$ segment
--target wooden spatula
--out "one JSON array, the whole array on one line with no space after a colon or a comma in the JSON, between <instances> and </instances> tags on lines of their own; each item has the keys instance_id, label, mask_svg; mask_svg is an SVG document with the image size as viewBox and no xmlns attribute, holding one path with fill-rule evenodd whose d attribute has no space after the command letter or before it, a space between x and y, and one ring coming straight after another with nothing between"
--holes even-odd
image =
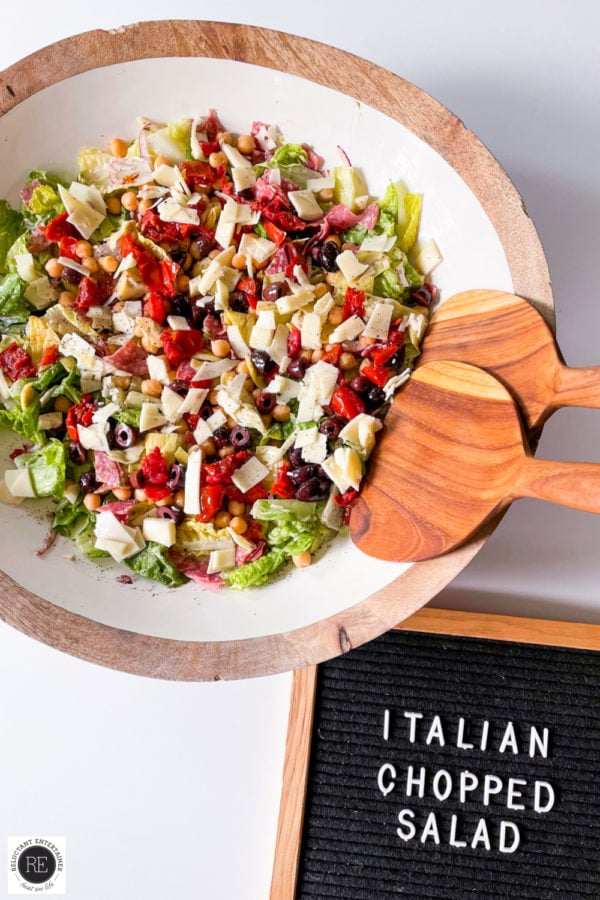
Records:
<instances>
[{"instance_id":1,"label":"wooden spatula","mask_svg":"<svg viewBox=\"0 0 600 900\"><path fill-rule=\"evenodd\" d=\"M471 290L454 295L444 302L433 316L424 341L420 365L438 359L455 359L486 369L506 384L516 398L529 430L538 429L555 409L565 406L600 407L600 367L570 368L565 364L547 323L531 303L515 295L493 290Z\"/></svg>"},{"instance_id":2,"label":"wooden spatula","mask_svg":"<svg viewBox=\"0 0 600 900\"><path fill-rule=\"evenodd\" d=\"M513 397L498 380L485 371L463 363L438 361L419 366L387 414L381 441L374 452L364 486L349 519L352 539L367 555L391 561L416 561L438 556L464 542L487 520L516 498L528 496L591 512L600 512L600 464L548 461L532 458Z\"/></svg>"}]
</instances>

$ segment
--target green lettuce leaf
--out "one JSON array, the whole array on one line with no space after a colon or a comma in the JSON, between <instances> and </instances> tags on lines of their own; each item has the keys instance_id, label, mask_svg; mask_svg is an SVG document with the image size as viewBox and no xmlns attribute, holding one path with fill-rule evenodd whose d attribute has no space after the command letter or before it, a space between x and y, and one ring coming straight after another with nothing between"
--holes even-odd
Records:
<instances>
[{"instance_id":1,"label":"green lettuce leaf","mask_svg":"<svg viewBox=\"0 0 600 900\"><path fill-rule=\"evenodd\" d=\"M35 390L44 395L45 404L49 400L61 396L65 396L74 403L78 403L81 399L79 371L75 365L68 372L60 361L44 368L41 373L31 383Z\"/></svg>"},{"instance_id":2,"label":"green lettuce leaf","mask_svg":"<svg viewBox=\"0 0 600 900\"><path fill-rule=\"evenodd\" d=\"M22 334L30 314L31 307L25 299L24 294L27 284L16 274L7 274L0 284L0 332L16 332Z\"/></svg>"},{"instance_id":3,"label":"green lettuce leaf","mask_svg":"<svg viewBox=\"0 0 600 900\"><path fill-rule=\"evenodd\" d=\"M95 515L86 523L82 529L75 534L75 541L80 550L88 557L92 559L103 558L109 557L110 553L96 548L95 544L96 540L95 531Z\"/></svg>"},{"instance_id":4,"label":"green lettuce leaf","mask_svg":"<svg viewBox=\"0 0 600 900\"><path fill-rule=\"evenodd\" d=\"M182 573L174 567L167 557L167 548L155 542L149 542L141 552L125 560L125 564L135 572L143 577L154 580L168 587L176 587L186 583L189 579Z\"/></svg>"},{"instance_id":5,"label":"green lettuce leaf","mask_svg":"<svg viewBox=\"0 0 600 900\"><path fill-rule=\"evenodd\" d=\"M308 154L300 144L287 143L277 148L265 166L272 168L279 168L296 164L305 165L308 160ZM317 177L316 176L313 170L313 177Z\"/></svg>"},{"instance_id":6,"label":"green lettuce leaf","mask_svg":"<svg viewBox=\"0 0 600 900\"><path fill-rule=\"evenodd\" d=\"M252 516L260 521L269 522L276 522L280 524L297 519L305 521L309 521L316 518L317 512L316 502L298 501L299 500L266 499L256 501L252 508Z\"/></svg>"},{"instance_id":7,"label":"green lettuce leaf","mask_svg":"<svg viewBox=\"0 0 600 900\"><path fill-rule=\"evenodd\" d=\"M25 468L29 470L34 490L37 497L53 497L58 500L63 498L65 483L66 461L66 449L63 443L53 438L43 446L26 454L22 454L16 458L16 468Z\"/></svg>"},{"instance_id":8,"label":"green lettuce leaf","mask_svg":"<svg viewBox=\"0 0 600 900\"><path fill-rule=\"evenodd\" d=\"M63 536L73 538L91 523L93 528L95 521L95 514L87 509L83 502L83 497L81 496L73 503L63 497L58 504L56 508L53 523L53 529Z\"/></svg>"},{"instance_id":9,"label":"green lettuce leaf","mask_svg":"<svg viewBox=\"0 0 600 900\"><path fill-rule=\"evenodd\" d=\"M26 205L28 210L35 215L40 217L44 221L48 221L57 216L64 211L64 207L58 193L55 188L48 184L43 184L35 188L29 201Z\"/></svg>"},{"instance_id":10,"label":"green lettuce leaf","mask_svg":"<svg viewBox=\"0 0 600 900\"><path fill-rule=\"evenodd\" d=\"M273 574L286 562L287 554L277 547L259 559L244 565L239 568L226 571L221 573L224 581L233 589L240 590L258 587L268 582Z\"/></svg>"},{"instance_id":11,"label":"green lettuce leaf","mask_svg":"<svg viewBox=\"0 0 600 900\"><path fill-rule=\"evenodd\" d=\"M33 443L38 444L43 443L44 439L44 434L38 429L38 422L40 411L40 404L38 399L23 410L18 400L11 409L0 409L0 426L5 426Z\"/></svg>"},{"instance_id":12,"label":"green lettuce leaf","mask_svg":"<svg viewBox=\"0 0 600 900\"><path fill-rule=\"evenodd\" d=\"M404 215L399 217L397 229L397 233L400 249L406 253L411 249L417 240L420 223L422 203L422 195L405 193L403 200L403 207Z\"/></svg>"},{"instance_id":13,"label":"green lettuce leaf","mask_svg":"<svg viewBox=\"0 0 600 900\"><path fill-rule=\"evenodd\" d=\"M29 236L28 233L24 233L19 235L9 248L6 255L6 269L8 273L17 273L17 268L15 258L16 256L28 253L28 240Z\"/></svg>"},{"instance_id":14,"label":"green lettuce leaf","mask_svg":"<svg viewBox=\"0 0 600 900\"><path fill-rule=\"evenodd\" d=\"M111 418L114 418L117 422L138 428L140 424L141 412L141 407L125 407L114 414Z\"/></svg>"},{"instance_id":15,"label":"green lettuce leaf","mask_svg":"<svg viewBox=\"0 0 600 900\"><path fill-rule=\"evenodd\" d=\"M14 209L4 200L0 200L0 273L4 275L8 271L6 265L6 258L9 250L22 232L24 228L24 223L23 218L20 212Z\"/></svg>"}]
</instances>

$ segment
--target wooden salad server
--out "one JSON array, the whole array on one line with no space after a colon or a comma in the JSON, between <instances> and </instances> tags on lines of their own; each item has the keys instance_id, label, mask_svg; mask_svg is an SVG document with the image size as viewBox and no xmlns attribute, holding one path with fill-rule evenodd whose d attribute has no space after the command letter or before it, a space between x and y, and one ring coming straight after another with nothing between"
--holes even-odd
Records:
<instances>
[{"instance_id":1,"label":"wooden salad server","mask_svg":"<svg viewBox=\"0 0 600 900\"><path fill-rule=\"evenodd\" d=\"M462 362L436 361L419 366L387 414L382 437L373 454L365 481L350 517L350 533L355 544L368 555L391 561L416 561L439 556L464 542L485 522L513 500L522 497L533 497L590 512L600 513L600 464L541 460L533 458L515 402L503 384L487 372Z\"/></svg>"},{"instance_id":2,"label":"wooden salad server","mask_svg":"<svg viewBox=\"0 0 600 900\"><path fill-rule=\"evenodd\" d=\"M444 302L434 314L424 339L420 364L440 359L458 360L486 369L507 385L518 402L529 430L539 429L545 420L559 407L570 406L600 408L600 367L570 368L564 363L550 327L530 302L512 294L490 290L470 290L454 295Z\"/></svg>"}]
</instances>

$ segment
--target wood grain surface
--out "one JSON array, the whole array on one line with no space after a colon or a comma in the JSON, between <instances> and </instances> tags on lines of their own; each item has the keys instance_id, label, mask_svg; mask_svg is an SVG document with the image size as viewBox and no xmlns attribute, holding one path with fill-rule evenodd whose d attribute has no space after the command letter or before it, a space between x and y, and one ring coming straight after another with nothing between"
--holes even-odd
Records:
<instances>
[{"instance_id":1,"label":"wood grain surface","mask_svg":"<svg viewBox=\"0 0 600 900\"><path fill-rule=\"evenodd\" d=\"M506 387L488 371L460 362L438 360L419 366L393 404L386 418L386 427L372 457L362 492L350 515L350 533L356 545L365 552L380 559L402 561L430 559L463 543L485 522L513 500L527 496L594 513L600 512L600 464L534 459L514 399Z\"/></svg>"},{"instance_id":2,"label":"wood grain surface","mask_svg":"<svg viewBox=\"0 0 600 900\"><path fill-rule=\"evenodd\" d=\"M565 364L548 323L529 302L513 294L490 290L474 290L460 293L446 299L430 322L419 365L435 360L454 359L481 367L492 373L502 381L516 398L529 430L538 430L552 412L563 406L578 406L600 408L600 367L570 368Z\"/></svg>"},{"instance_id":3,"label":"wood grain surface","mask_svg":"<svg viewBox=\"0 0 600 900\"><path fill-rule=\"evenodd\" d=\"M182 20L143 23L109 31L94 31L63 40L39 51L0 73L0 113L4 114L43 88L93 68L144 58L194 56L230 59L281 70L351 95L402 123L446 159L477 197L499 236L510 268L515 292L535 303L550 323L553 319L553 304L548 271L539 238L519 195L496 160L462 122L432 98L402 78L357 57L313 41L278 32L234 24ZM100 664L146 676L186 680L204 680L245 677L283 671L325 660L379 635L413 613L441 590L473 557L494 528L491 522L467 546L438 560L415 565L393 583L339 614L295 631L240 641L218 642L174 641L116 629L68 612L26 591L0 572L0 617L16 628L59 649Z\"/></svg>"},{"instance_id":4,"label":"wood grain surface","mask_svg":"<svg viewBox=\"0 0 600 900\"><path fill-rule=\"evenodd\" d=\"M600 626L576 623L439 609L428 607L420 610L397 626L398 630L522 643L598 651L600 647ZM284 776L280 807L273 875L270 900L294 900L297 882L305 797L298 797L298 784ZM293 673L290 714L284 766L284 773L295 773L306 790L308 780L316 687L317 667Z\"/></svg>"}]
</instances>

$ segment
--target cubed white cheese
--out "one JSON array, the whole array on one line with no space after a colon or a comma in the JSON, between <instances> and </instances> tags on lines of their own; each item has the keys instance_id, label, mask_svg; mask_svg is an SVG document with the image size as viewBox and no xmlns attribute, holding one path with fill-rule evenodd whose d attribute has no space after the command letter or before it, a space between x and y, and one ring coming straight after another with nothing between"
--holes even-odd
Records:
<instances>
[{"instance_id":1,"label":"cubed white cheese","mask_svg":"<svg viewBox=\"0 0 600 900\"><path fill-rule=\"evenodd\" d=\"M231 547L219 550L214 550L210 553L207 571L207 575L216 574L224 570L231 568L235 566L235 547L232 545Z\"/></svg>"},{"instance_id":2,"label":"cubed white cheese","mask_svg":"<svg viewBox=\"0 0 600 900\"><path fill-rule=\"evenodd\" d=\"M415 260L417 267L423 275L428 275L442 262L443 258L439 249L435 241L432 238L423 245L417 255Z\"/></svg>"},{"instance_id":3,"label":"cubed white cheese","mask_svg":"<svg viewBox=\"0 0 600 900\"><path fill-rule=\"evenodd\" d=\"M337 266L342 273L346 281L350 283L365 273L368 268L367 265L358 261L355 254L350 250L345 250L337 256L336 261Z\"/></svg>"},{"instance_id":4,"label":"cubed white cheese","mask_svg":"<svg viewBox=\"0 0 600 900\"><path fill-rule=\"evenodd\" d=\"M4 481L8 490L13 497L26 498L32 498L36 496L29 469L24 468L22 469L8 469L4 474Z\"/></svg>"},{"instance_id":5,"label":"cubed white cheese","mask_svg":"<svg viewBox=\"0 0 600 900\"><path fill-rule=\"evenodd\" d=\"M236 487L243 493L245 493L258 484L269 474L269 470L256 456L252 456L251 458L232 474L232 480Z\"/></svg>"},{"instance_id":6,"label":"cubed white cheese","mask_svg":"<svg viewBox=\"0 0 600 900\"><path fill-rule=\"evenodd\" d=\"M190 330L190 326L187 320L184 316L173 315L169 315L167 318L167 322L170 328L174 331L183 331Z\"/></svg>"},{"instance_id":7,"label":"cubed white cheese","mask_svg":"<svg viewBox=\"0 0 600 900\"><path fill-rule=\"evenodd\" d=\"M24 281L30 283L36 280L40 277L40 273L35 268L33 255L30 253L16 254L14 259L19 277Z\"/></svg>"},{"instance_id":8,"label":"cubed white cheese","mask_svg":"<svg viewBox=\"0 0 600 900\"><path fill-rule=\"evenodd\" d=\"M305 314L302 321L301 334L301 345L303 349L321 349L321 317L316 313L312 312Z\"/></svg>"},{"instance_id":9,"label":"cubed white cheese","mask_svg":"<svg viewBox=\"0 0 600 900\"><path fill-rule=\"evenodd\" d=\"M147 517L143 520L142 531L145 540L154 542L170 548L176 542L176 526L174 521L160 518Z\"/></svg>"},{"instance_id":10,"label":"cubed white cheese","mask_svg":"<svg viewBox=\"0 0 600 900\"><path fill-rule=\"evenodd\" d=\"M306 463L321 464L325 459L327 455L327 438L325 434L319 434L316 436L316 440L311 444L302 448L301 457Z\"/></svg>"},{"instance_id":11,"label":"cubed white cheese","mask_svg":"<svg viewBox=\"0 0 600 900\"><path fill-rule=\"evenodd\" d=\"M202 451L198 448L192 447L189 452L184 491L184 513L187 515L197 515L201 513L200 500L200 483L201 473Z\"/></svg>"},{"instance_id":12,"label":"cubed white cheese","mask_svg":"<svg viewBox=\"0 0 600 900\"><path fill-rule=\"evenodd\" d=\"M225 221L222 216L219 219L215 233L215 240L218 245L224 248L230 247L233 243L236 225L235 222Z\"/></svg>"},{"instance_id":13,"label":"cubed white cheese","mask_svg":"<svg viewBox=\"0 0 600 900\"><path fill-rule=\"evenodd\" d=\"M382 424L380 420L365 413L360 413L347 423L338 435L343 442L354 444L360 448L366 459L375 446L375 434L382 428Z\"/></svg>"},{"instance_id":14,"label":"cubed white cheese","mask_svg":"<svg viewBox=\"0 0 600 900\"><path fill-rule=\"evenodd\" d=\"M149 430L161 427L167 423L167 418L160 412L160 408L155 403L147 402L143 402L141 406L140 423L139 428L142 433Z\"/></svg>"},{"instance_id":15,"label":"cubed white cheese","mask_svg":"<svg viewBox=\"0 0 600 900\"><path fill-rule=\"evenodd\" d=\"M297 433L295 444L295 448L301 448L309 446L317 441L318 431L317 427L315 426L310 428L302 429Z\"/></svg>"},{"instance_id":16,"label":"cubed white cheese","mask_svg":"<svg viewBox=\"0 0 600 900\"><path fill-rule=\"evenodd\" d=\"M393 307L391 303L378 302L374 306L370 314L366 325L363 332L363 336L383 340L387 339L393 313Z\"/></svg>"},{"instance_id":17,"label":"cubed white cheese","mask_svg":"<svg viewBox=\"0 0 600 900\"><path fill-rule=\"evenodd\" d=\"M305 221L314 221L322 218L324 214L312 190L307 190L289 191L288 196L298 216Z\"/></svg>"},{"instance_id":18,"label":"cubed white cheese","mask_svg":"<svg viewBox=\"0 0 600 900\"><path fill-rule=\"evenodd\" d=\"M357 315L352 315L335 328L330 334L329 339L329 343L339 343L345 341L351 341L358 337L365 329L365 324L361 317Z\"/></svg>"},{"instance_id":19,"label":"cubed white cheese","mask_svg":"<svg viewBox=\"0 0 600 900\"><path fill-rule=\"evenodd\" d=\"M63 418L63 414L60 412L51 412L40 415L38 419L38 429L47 430L61 427Z\"/></svg>"}]
</instances>

